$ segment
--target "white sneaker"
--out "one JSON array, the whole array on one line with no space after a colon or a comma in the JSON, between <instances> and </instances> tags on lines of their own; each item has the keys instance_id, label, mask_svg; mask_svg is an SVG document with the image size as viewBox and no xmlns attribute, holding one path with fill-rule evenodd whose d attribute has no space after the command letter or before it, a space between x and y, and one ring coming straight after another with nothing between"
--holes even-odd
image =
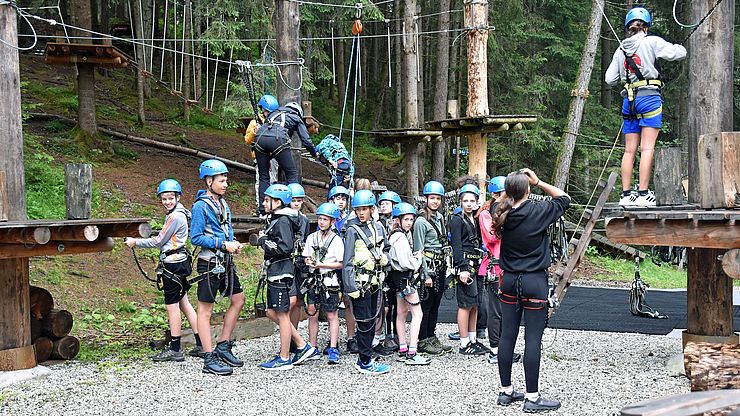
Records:
<instances>
[{"instance_id":1,"label":"white sneaker","mask_svg":"<svg viewBox=\"0 0 740 416\"><path fill-rule=\"evenodd\" d=\"M619 201L619 205L622 206L633 206L637 205L635 201L636 201L638 197L638 193L634 191L630 191L630 194L626 196L622 196Z\"/></svg>"},{"instance_id":2,"label":"white sneaker","mask_svg":"<svg viewBox=\"0 0 740 416\"><path fill-rule=\"evenodd\" d=\"M656 206L656 199L654 193L651 191L649 189L646 195L638 195L638 196L634 203L635 205L643 207L652 207Z\"/></svg>"}]
</instances>

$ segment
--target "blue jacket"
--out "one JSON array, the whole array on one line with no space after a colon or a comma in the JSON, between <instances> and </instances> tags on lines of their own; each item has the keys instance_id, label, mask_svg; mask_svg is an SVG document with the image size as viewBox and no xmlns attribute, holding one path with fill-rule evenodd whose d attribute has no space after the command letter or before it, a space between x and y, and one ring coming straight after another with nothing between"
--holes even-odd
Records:
<instances>
[{"instance_id":1,"label":"blue jacket","mask_svg":"<svg viewBox=\"0 0 740 416\"><path fill-rule=\"evenodd\" d=\"M192 216L190 232L191 243L202 248L198 256L199 259L209 260L213 258L217 250L220 250L224 242L234 240L233 230L231 222L231 213L229 207L224 198L219 198L223 209L219 205L219 204L208 196L205 190L199 190L196 195L196 200L192 208Z\"/></svg>"},{"instance_id":2,"label":"blue jacket","mask_svg":"<svg viewBox=\"0 0 740 416\"><path fill-rule=\"evenodd\" d=\"M336 162L340 159L347 159L350 164L349 176L354 176L354 164L346 148L342 143L330 138L324 138L316 147L316 151L324 160L331 162Z\"/></svg>"}]
</instances>

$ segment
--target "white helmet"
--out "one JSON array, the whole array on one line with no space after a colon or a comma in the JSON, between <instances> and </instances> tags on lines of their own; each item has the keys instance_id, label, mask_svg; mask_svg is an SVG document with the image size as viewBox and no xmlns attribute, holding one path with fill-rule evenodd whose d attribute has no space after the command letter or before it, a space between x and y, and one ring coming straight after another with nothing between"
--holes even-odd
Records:
<instances>
[{"instance_id":1,"label":"white helmet","mask_svg":"<svg viewBox=\"0 0 740 416\"><path fill-rule=\"evenodd\" d=\"M302 118L304 117L303 110L300 104L294 101L292 101L285 104L285 107L288 108L295 110L300 116Z\"/></svg>"}]
</instances>

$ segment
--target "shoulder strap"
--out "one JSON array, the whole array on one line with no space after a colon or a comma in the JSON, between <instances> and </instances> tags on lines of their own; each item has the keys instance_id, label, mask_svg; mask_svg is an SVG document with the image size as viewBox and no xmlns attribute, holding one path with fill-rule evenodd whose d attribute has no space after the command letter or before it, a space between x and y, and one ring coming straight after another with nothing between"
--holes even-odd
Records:
<instances>
[{"instance_id":1,"label":"shoulder strap","mask_svg":"<svg viewBox=\"0 0 740 416\"><path fill-rule=\"evenodd\" d=\"M634 60L630 54L629 56L623 48L622 51L625 57L625 60L629 67L634 73L637 78L641 81L645 79L639 68ZM629 76L627 73L627 82L629 82Z\"/></svg>"},{"instance_id":2,"label":"shoulder strap","mask_svg":"<svg viewBox=\"0 0 740 416\"><path fill-rule=\"evenodd\" d=\"M215 214L218 220L219 225L224 232L228 235L228 227L229 219L226 213L228 206L224 200L220 201L223 205L223 210L220 209L210 197L204 196L199 199L202 200L210 207Z\"/></svg>"},{"instance_id":3,"label":"shoulder strap","mask_svg":"<svg viewBox=\"0 0 740 416\"><path fill-rule=\"evenodd\" d=\"M358 224L352 224L350 227L354 229L368 249L375 260L380 260L381 256L377 250L377 246L371 242L369 238L360 227ZM370 226L375 228L375 223L371 222ZM375 229L375 233L379 233L376 227Z\"/></svg>"},{"instance_id":4,"label":"shoulder strap","mask_svg":"<svg viewBox=\"0 0 740 416\"><path fill-rule=\"evenodd\" d=\"M320 262L323 262L333 241L337 237L336 233L332 232L330 236L324 242L321 246L315 246L314 249L318 254L318 258L316 259ZM319 239L321 238L319 233L317 233L315 238Z\"/></svg>"},{"instance_id":5,"label":"shoulder strap","mask_svg":"<svg viewBox=\"0 0 740 416\"><path fill-rule=\"evenodd\" d=\"M283 127L285 127L286 121L286 115L284 111L282 111L274 115L268 120L270 124L278 124ZM276 123L276 121L279 117L281 119L280 121Z\"/></svg>"},{"instance_id":6,"label":"shoulder strap","mask_svg":"<svg viewBox=\"0 0 740 416\"><path fill-rule=\"evenodd\" d=\"M443 235L441 230L440 229L435 223L434 221L427 221L432 227L435 231L437 235L439 243L443 245L446 240L447 242L446 236Z\"/></svg>"}]
</instances>

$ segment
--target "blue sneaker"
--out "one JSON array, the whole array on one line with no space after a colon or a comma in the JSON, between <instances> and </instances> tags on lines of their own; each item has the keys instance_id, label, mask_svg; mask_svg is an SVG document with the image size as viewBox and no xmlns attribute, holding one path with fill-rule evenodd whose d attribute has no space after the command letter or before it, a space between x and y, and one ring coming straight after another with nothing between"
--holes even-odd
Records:
<instances>
[{"instance_id":1,"label":"blue sneaker","mask_svg":"<svg viewBox=\"0 0 740 416\"><path fill-rule=\"evenodd\" d=\"M337 348L331 347L327 350L328 359L327 360L328 364L335 365L335 364L339 364L340 356L341 356L340 352Z\"/></svg>"},{"instance_id":2,"label":"blue sneaker","mask_svg":"<svg viewBox=\"0 0 740 416\"><path fill-rule=\"evenodd\" d=\"M260 368L265 370L272 371L284 370L288 370L293 368L293 364L290 359L282 359L279 355L275 355L271 360L264 363L260 364Z\"/></svg>"},{"instance_id":3,"label":"blue sneaker","mask_svg":"<svg viewBox=\"0 0 740 416\"><path fill-rule=\"evenodd\" d=\"M384 374L390 371L390 366L387 364L380 363L372 359L368 364L363 364L359 358L358 359L354 367L362 374L377 375Z\"/></svg>"},{"instance_id":4,"label":"blue sneaker","mask_svg":"<svg viewBox=\"0 0 740 416\"><path fill-rule=\"evenodd\" d=\"M292 359L292 365L298 365L310 358L316 356L316 358L311 359L317 359L319 354L315 354L319 352L307 342L304 347L296 352Z\"/></svg>"},{"instance_id":5,"label":"blue sneaker","mask_svg":"<svg viewBox=\"0 0 740 416\"><path fill-rule=\"evenodd\" d=\"M320 351L316 348L314 348L313 351L313 353L307 356L304 361L320 360L318 359L320 359L322 355Z\"/></svg>"}]
</instances>

